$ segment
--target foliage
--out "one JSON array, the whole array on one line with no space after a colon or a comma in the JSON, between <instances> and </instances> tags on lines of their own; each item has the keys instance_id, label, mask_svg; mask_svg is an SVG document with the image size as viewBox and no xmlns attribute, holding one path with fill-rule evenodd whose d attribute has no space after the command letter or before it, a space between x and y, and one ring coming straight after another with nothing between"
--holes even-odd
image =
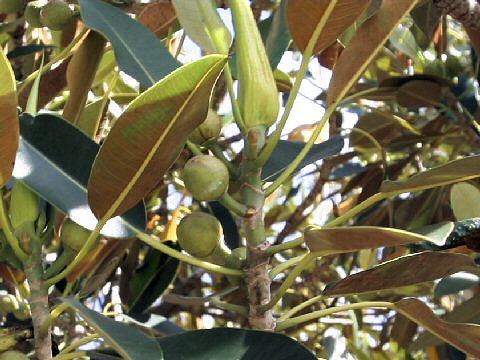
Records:
<instances>
[{"instance_id":1,"label":"foliage","mask_svg":"<svg viewBox=\"0 0 480 360\"><path fill-rule=\"evenodd\" d=\"M356 358L361 359L452 359L454 351L480 357L479 237L480 231L480 132L477 90L479 41L470 17L464 26L443 13L443 0L233 0L113 1L93 0L8 3L0 0L0 79L0 177L2 188L0 203L0 350L3 357L25 355L40 359L268 359ZM458 0L447 10L461 20Z\"/></svg>"}]
</instances>

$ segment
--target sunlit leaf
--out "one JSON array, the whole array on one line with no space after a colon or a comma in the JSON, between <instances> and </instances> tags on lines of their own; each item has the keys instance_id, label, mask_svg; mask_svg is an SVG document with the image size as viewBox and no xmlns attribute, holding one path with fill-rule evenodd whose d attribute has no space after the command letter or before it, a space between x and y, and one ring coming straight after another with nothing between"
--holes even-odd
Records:
<instances>
[{"instance_id":1,"label":"sunlit leaf","mask_svg":"<svg viewBox=\"0 0 480 360\"><path fill-rule=\"evenodd\" d=\"M424 241L431 241L428 237L418 234L398 229L370 226L341 227L323 228L313 226L309 226L304 232L305 240L311 252L319 253L319 255L325 255L334 254L357 251L363 249L375 248L387 246L395 246Z\"/></svg>"},{"instance_id":2,"label":"sunlit leaf","mask_svg":"<svg viewBox=\"0 0 480 360\"><path fill-rule=\"evenodd\" d=\"M480 190L475 186L469 183L462 182L453 185L450 191L450 202L452 210L457 220L463 220L478 217L480 217Z\"/></svg>"},{"instance_id":3,"label":"sunlit leaf","mask_svg":"<svg viewBox=\"0 0 480 360\"><path fill-rule=\"evenodd\" d=\"M106 342L110 345L121 355L123 359L134 360L156 359L160 360L164 359L161 347L155 339L147 335L143 332L127 324L118 322L112 319L106 317L88 308L79 302L74 298L63 298L62 301L66 303L79 312L80 316L104 338Z\"/></svg>"},{"instance_id":4,"label":"sunlit leaf","mask_svg":"<svg viewBox=\"0 0 480 360\"><path fill-rule=\"evenodd\" d=\"M435 316L431 309L421 301L413 298L408 298L395 303L395 307L398 311L440 338L468 354L472 355L476 357L480 356L480 342L477 340L480 339L480 325L471 324L453 323L446 322Z\"/></svg>"},{"instance_id":5,"label":"sunlit leaf","mask_svg":"<svg viewBox=\"0 0 480 360\"><path fill-rule=\"evenodd\" d=\"M15 78L10 64L3 51L0 51L0 79L2 79L2 85L0 89L0 137L2 140L0 144L0 185L3 186L8 182L12 174L16 154L19 143L19 131L17 107L17 100Z\"/></svg>"},{"instance_id":6,"label":"sunlit leaf","mask_svg":"<svg viewBox=\"0 0 480 360\"><path fill-rule=\"evenodd\" d=\"M325 289L324 294L330 296L343 296L349 294L354 294L384 290L413 285L442 278L460 271L476 270L480 269L475 264L472 258L462 254L435 252L424 252L416 254L406 255L381 264L370 269L356 273L330 285Z\"/></svg>"},{"instance_id":7,"label":"sunlit leaf","mask_svg":"<svg viewBox=\"0 0 480 360\"><path fill-rule=\"evenodd\" d=\"M379 11L362 24L338 60L329 86L328 97L328 103L334 103L338 98L342 98L346 93L355 83L378 53L397 26L401 21L417 3L420 0L384 0Z\"/></svg>"},{"instance_id":8,"label":"sunlit leaf","mask_svg":"<svg viewBox=\"0 0 480 360\"><path fill-rule=\"evenodd\" d=\"M287 6L287 15L288 27L295 44L300 51L304 51L316 27L329 4L329 0L305 0L301 1L293 0L289 0ZM351 26L361 13L366 9L371 0L339 0L335 6L327 21L313 52L318 53L326 48L330 45L350 26Z\"/></svg>"},{"instance_id":9,"label":"sunlit leaf","mask_svg":"<svg viewBox=\"0 0 480 360\"><path fill-rule=\"evenodd\" d=\"M173 5L178 19L184 30L191 39L197 43L202 49L211 54L218 53L227 54L231 43L231 35L219 16L213 4L210 0L172 0ZM211 33L210 29L214 29Z\"/></svg>"},{"instance_id":10,"label":"sunlit leaf","mask_svg":"<svg viewBox=\"0 0 480 360\"><path fill-rule=\"evenodd\" d=\"M94 164L88 186L89 194L89 202L95 215L100 218L106 215L113 216L123 213L137 203L155 187L180 153L189 135L206 117L211 91L226 62L226 57L222 55L210 55L183 66L172 73L143 93L131 103L118 119L101 148Z\"/></svg>"},{"instance_id":11,"label":"sunlit leaf","mask_svg":"<svg viewBox=\"0 0 480 360\"><path fill-rule=\"evenodd\" d=\"M101 0L79 0L80 7L82 18L86 25L91 28L96 30L105 36L111 43L114 49L117 61L122 70L136 79L145 87L149 87L176 69L179 65L165 47L155 35L137 21L133 19L117 8Z\"/></svg>"}]
</instances>

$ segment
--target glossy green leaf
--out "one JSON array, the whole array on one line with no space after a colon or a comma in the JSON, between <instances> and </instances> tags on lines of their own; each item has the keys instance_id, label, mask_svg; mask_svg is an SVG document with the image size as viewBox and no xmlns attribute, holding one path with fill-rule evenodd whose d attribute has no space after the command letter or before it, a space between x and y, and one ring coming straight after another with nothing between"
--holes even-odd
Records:
<instances>
[{"instance_id":1,"label":"glossy green leaf","mask_svg":"<svg viewBox=\"0 0 480 360\"><path fill-rule=\"evenodd\" d=\"M419 173L405 180L396 181L386 180L382 183L380 190L382 193L389 194L399 194L405 192L418 191L431 188L468 180L473 178L480 177L480 155L475 155L452 161L446 164Z\"/></svg>"},{"instance_id":2,"label":"glossy green leaf","mask_svg":"<svg viewBox=\"0 0 480 360\"><path fill-rule=\"evenodd\" d=\"M449 343L468 354L472 355L476 357L480 356L480 342L477 340L480 339L480 325L447 322L437 317L428 306L419 300L411 298L407 298L395 303L395 308L401 313L427 330L434 334L441 339Z\"/></svg>"},{"instance_id":3,"label":"glossy green leaf","mask_svg":"<svg viewBox=\"0 0 480 360\"><path fill-rule=\"evenodd\" d=\"M42 114L32 117L27 114L22 114L20 121L21 140L13 173L14 177L22 181L46 200L61 210L79 224L91 230L96 226L97 220L88 206L87 197L87 183L92 165L100 146L78 129L60 117L49 114ZM111 219L102 230L102 234L113 237L130 237L139 231L143 231L146 225L145 210L142 202L120 218Z\"/></svg>"},{"instance_id":4,"label":"glossy green leaf","mask_svg":"<svg viewBox=\"0 0 480 360\"><path fill-rule=\"evenodd\" d=\"M465 182L460 182L452 186L450 192L450 202L452 210L457 220L463 220L478 217L480 217L480 191L477 187L472 184Z\"/></svg>"},{"instance_id":5,"label":"glossy green leaf","mask_svg":"<svg viewBox=\"0 0 480 360\"><path fill-rule=\"evenodd\" d=\"M332 296L340 296L385 290L414 285L442 278L460 271L466 271L471 270L475 271L479 269L475 264L472 258L466 255L461 254L437 252L424 252L403 256L383 263L370 269L356 273L334 283L328 285L324 292L325 295Z\"/></svg>"},{"instance_id":6,"label":"glossy green leaf","mask_svg":"<svg viewBox=\"0 0 480 360\"><path fill-rule=\"evenodd\" d=\"M262 178L271 181L275 180L280 174L295 158L301 151L305 145L305 143L285 140L280 140L271 156L267 161L262 170ZM340 136L335 136L319 144L314 144L312 148L298 167L297 171L314 162L337 154L341 151L344 145L344 139Z\"/></svg>"},{"instance_id":7,"label":"glossy green leaf","mask_svg":"<svg viewBox=\"0 0 480 360\"><path fill-rule=\"evenodd\" d=\"M467 272L459 272L461 273L454 274L439 281L434 290L434 296L438 297L455 294L460 291L474 287L480 283L480 277L477 275L471 274Z\"/></svg>"},{"instance_id":8,"label":"glossy green leaf","mask_svg":"<svg viewBox=\"0 0 480 360\"><path fill-rule=\"evenodd\" d=\"M422 59L423 55L421 51L414 38L412 33L408 27L401 25L399 25L392 33L390 40L394 47L402 52L411 58L415 61L419 61L419 59Z\"/></svg>"},{"instance_id":9,"label":"glossy green leaf","mask_svg":"<svg viewBox=\"0 0 480 360\"><path fill-rule=\"evenodd\" d=\"M2 85L0 88L0 110L2 115L0 119L0 137L2 140L0 144L0 186L4 186L9 180L12 174L13 166L19 143L19 130L17 108L17 104L16 85L13 71L7 58L4 53L0 50L0 79L2 79Z\"/></svg>"},{"instance_id":10,"label":"glossy green leaf","mask_svg":"<svg viewBox=\"0 0 480 360\"><path fill-rule=\"evenodd\" d=\"M205 51L210 54L219 53L227 55L232 39L230 33L222 21L216 10L216 5L210 0L172 0L172 4L175 9L177 17L186 34ZM210 29L214 29L212 32Z\"/></svg>"},{"instance_id":11,"label":"glossy green leaf","mask_svg":"<svg viewBox=\"0 0 480 360\"><path fill-rule=\"evenodd\" d=\"M110 318L108 318L88 308L79 302L74 298L63 298L62 301L66 303L79 312L80 316L104 338L122 357L123 359L134 360L157 359L160 360L164 359L161 347L155 339L147 335L143 332L127 324L118 322Z\"/></svg>"},{"instance_id":12,"label":"glossy green leaf","mask_svg":"<svg viewBox=\"0 0 480 360\"><path fill-rule=\"evenodd\" d=\"M429 225L423 226L423 227L410 230L412 232L428 237L430 241L438 246L444 245L447 240L449 235L451 234L454 229L454 222L446 222L444 223L435 224Z\"/></svg>"},{"instance_id":13,"label":"glossy green leaf","mask_svg":"<svg viewBox=\"0 0 480 360\"><path fill-rule=\"evenodd\" d=\"M396 246L425 241L429 242L431 241L428 237L418 234L398 229L370 226L341 227L323 228L313 226L308 226L304 232L304 237L310 251L323 255L327 255L357 251L363 249L375 248L387 246Z\"/></svg>"},{"instance_id":14,"label":"glossy green leaf","mask_svg":"<svg viewBox=\"0 0 480 360\"><path fill-rule=\"evenodd\" d=\"M177 62L155 35L137 21L128 16L124 12L105 2L100 0L79 0L80 7L82 18L87 26L100 32L109 40L113 47L117 61L122 70L136 79L145 87L150 87L158 81L174 70L180 65Z\"/></svg>"},{"instance_id":15,"label":"glossy green leaf","mask_svg":"<svg viewBox=\"0 0 480 360\"><path fill-rule=\"evenodd\" d=\"M137 203L156 186L182 150L188 136L206 118L211 91L226 62L226 57L222 55L209 55L178 69L157 83L134 100L117 120L101 148L94 164L88 186L89 202L95 215L99 218L121 214Z\"/></svg>"},{"instance_id":16,"label":"glossy green leaf","mask_svg":"<svg viewBox=\"0 0 480 360\"><path fill-rule=\"evenodd\" d=\"M191 331L182 334L164 337L158 340L163 350L165 360L210 360L214 359L231 360L243 359L246 360L262 360L266 359L285 360L313 360L318 359L310 351L294 340L287 336L277 333L243 329L225 328L215 328L215 329Z\"/></svg>"},{"instance_id":17,"label":"glossy green leaf","mask_svg":"<svg viewBox=\"0 0 480 360\"><path fill-rule=\"evenodd\" d=\"M130 280L129 285L129 292L127 308L129 313L143 313L166 289L175 277L180 261L157 250L150 248L147 253L141 267L135 271ZM169 245L179 250L178 246Z\"/></svg>"}]
</instances>

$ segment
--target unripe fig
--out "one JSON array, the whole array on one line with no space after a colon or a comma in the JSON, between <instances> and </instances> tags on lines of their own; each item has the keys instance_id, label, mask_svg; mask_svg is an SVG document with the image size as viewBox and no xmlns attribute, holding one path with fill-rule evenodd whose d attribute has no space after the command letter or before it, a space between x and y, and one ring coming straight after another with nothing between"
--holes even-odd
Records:
<instances>
[{"instance_id":1,"label":"unripe fig","mask_svg":"<svg viewBox=\"0 0 480 360\"><path fill-rule=\"evenodd\" d=\"M189 138L191 142L201 145L211 140L216 139L219 135L221 131L222 127L222 121L219 115L213 110L209 109L207 116L203 123L193 131Z\"/></svg>"},{"instance_id":2,"label":"unripe fig","mask_svg":"<svg viewBox=\"0 0 480 360\"><path fill-rule=\"evenodd\" d=\"M18 351L14 350L8 350L10 351L6 351L0 354L0 360L29 360L29 357L22 353Z\"/></svg>"},{"instance_id":3,"label":"unripe fig","mask_svg":"<svg viewBox=\"0 0 480 360\"><path fill-rule=\"evenodd\" d=\"M63 244L79 252L90 235L91 231L81 226L74 222L70 219L67 219L63 224L61 229L60 238Z\"/></svg>"},{"instance_id":4,"label":"unripe fig","mask_svg":"<svg viewBox=\"0 0 480 360\"><path fill-rule=\"evenodd\" d=\"M180 246L191 255L196 257L203 258L213 254L221 239L223 231L220 222L215 217L206 213L199 212L195 212L183 218L177 228L177 235Z\"/></svg>"},{"instance_id":5,"label":"unripe fig","mask_svg":"<svg viewBox=\"0 0 480 360\"><path fill-rule=\"evenodd\" d=\"M11 294L8 294L0 296L0 309L2 312L9 313L19 309L19 304L15 296Z\"/></svg>"},{"instance_id":6,"label":"unripe fig","mask_svg":"<svg viewBox=\"0 0 480 360\"><path fill-rule=\"evenodd\" d=\"M67 26L71 22L73 18L73 13L68 4L63 0L51 0L40 10L40 20L42 24L52 30L61 30Z\"/></svg>"},{"instance_id":7,"label":"unripe fig","mask_svg":"<svg viewBox=\"0 0 480 360\"><path fill-rule=\"evenodd\" d=\"M0 0L0 13L15 13L19 11L24 7L25 1L23 0Z\"/></svg>"},{"instance_id":8,"label":"unripe fig","mask_svg":"<svg viewBox=\"0 0 480 360\"><path fill-rule=\"evenodd\" d=\"M229 180L229 175L228 170L224 164L220 160L213 156L207 155L198 155L188 160L184 167L183 178L186 187L195 199L202 201L213 201L218 199L227 191Z\"/></svg>"},{"instance_id":9,"label":"unripe fig","mask_svg":"<svg viewBox=\"0 0 480 360\"><path fill-rule=\"evenodd\" d=\"M14 184L11 192L10 209L9 208L11 223L15 231L18 230L27 225L31 225L33 230L33 225L37 219L40 213L39 204L39 197L29 188L20 181L18 179Z\"/></svg>"},{"instance_id":10,"label":"unripe fig","mask_svg":"<svg viewBox=\"0 0 480 360\"><path fill-rule=\"evenodd\" d=\"M41 21L40 18L40 12L43 7L43 3L40 1L32 1L28 3L27 4L24 14L25 19L30 25L31 26L36 28L40 28L44 26Z\"/></svg>"},{"instance_id":11,"label":"unripe fig","mask_svg":"<svg viewBox=\"0 0 480 360\"><path fill-rule=\"evenodd\" d=\"M30 310L29 306L25 303L20 303L19 305L19 309L13 311L13 315L16 316L14 317L21 321L24 321L30 318L31 317Z\"/></svg>"}]
</instances>

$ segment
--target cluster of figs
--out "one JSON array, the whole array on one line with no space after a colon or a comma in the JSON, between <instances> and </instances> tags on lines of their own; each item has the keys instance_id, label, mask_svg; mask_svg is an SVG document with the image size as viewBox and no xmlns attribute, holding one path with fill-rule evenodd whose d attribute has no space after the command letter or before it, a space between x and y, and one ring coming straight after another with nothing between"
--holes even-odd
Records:
<instances>
[{"instance_id":1,"label":"cluster of figs","mask_svg":"<svg viewBox=\"0 0 480 360\"><path fill-rule=\"evenodd\" d=\"M73 20L74 14L68 3L63 0L51 0L47 2L43 0L28 1L24 0L0 0L0 13L7 14L17 13L24 10L24 18L29 24L31 26L36 28L47 27L51 30L62 30Z\"/></svg>"},{"instance_id":2,"label":"cluster of figs","mask_svg":"<svg viewBox=\"0 0 480 360\"><path fill-rule=\"evenodd\" d=\"M178 241L183 250L195 257L210 260L217 263L225 264L230 267L240 269L244 265L246 257L246 247L238 248L231 251L225 245L223 241L223 231L220 221L214 216L198 210L185 216L180 222L177 228L177 235ZM228 189L229 181L229 172L225 164L215 156L207 155L198 155L191 158L185 163L183 171L183 179L185 187L190 193L193 198L199 201L216 201L221 199ZM204 145L214 140L219 136L222 125L221 119L215 112L210 110L204 122L190 136L189 140L199 145Z\"/></svg>"}]
</instances>

